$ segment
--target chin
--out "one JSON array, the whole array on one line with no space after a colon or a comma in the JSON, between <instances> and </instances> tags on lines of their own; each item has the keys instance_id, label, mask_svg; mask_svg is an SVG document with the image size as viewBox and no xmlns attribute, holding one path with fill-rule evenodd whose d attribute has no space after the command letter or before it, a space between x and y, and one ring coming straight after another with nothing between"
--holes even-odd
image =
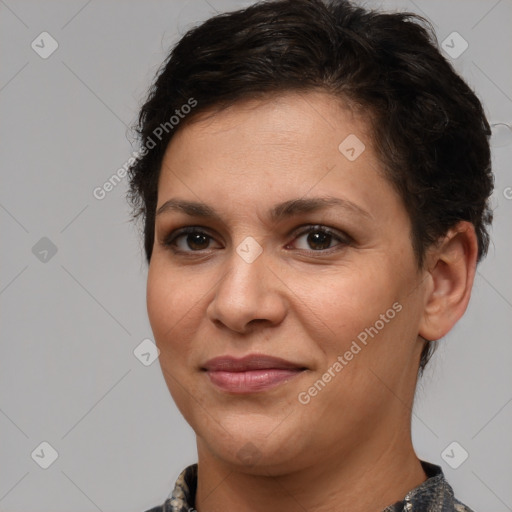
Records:
<instances>
[{"instance_id":1,"label":"chin","mask_svg":"<svg viewBox=\"0 0 512 512\"><path fill-rule=\"evenodd\" d=\"M198 437L198 450L206 450L229 465L235 466L237 470L252 474L276 476L290 472L291 467L296 470L300 460L304 458L307 441L294 423L283 421L282 415L278 418L273 419L268 417L255 418L254 415L232 415L230 421L223 421L222 426L218 425L213 430L211 423L194 428Z\"/></svg>"}]
</instances>

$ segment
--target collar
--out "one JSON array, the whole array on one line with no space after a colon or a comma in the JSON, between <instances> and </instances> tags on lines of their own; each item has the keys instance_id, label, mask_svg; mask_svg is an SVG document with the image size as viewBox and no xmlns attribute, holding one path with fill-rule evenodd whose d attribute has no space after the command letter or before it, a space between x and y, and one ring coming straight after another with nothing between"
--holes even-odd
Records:
<instances>
[{"instance_id":1,"label":"collar","mask_svg":"<svg viewBox=\"0 0 512 512\"><path fill-rule=\"evenodd\" d=\"M473 512L470 508L458 501L454 496L453 490L444 477L441 467L424 461L420 461L428 479L407 493L404 499L385 508L383 512ZM197 487L197 464L193 464L183 470L176 481L171 497L167 499L163 506L152 509L147 512L195 512L195 498Z\"/></svg>"}]
</instances>

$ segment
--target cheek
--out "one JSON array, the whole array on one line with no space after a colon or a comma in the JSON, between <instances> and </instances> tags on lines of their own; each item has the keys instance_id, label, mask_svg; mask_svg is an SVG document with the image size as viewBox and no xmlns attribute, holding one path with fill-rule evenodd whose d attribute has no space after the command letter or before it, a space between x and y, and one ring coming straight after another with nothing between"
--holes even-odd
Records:
<instances>
[{"instance_id":1,"label":"cheek","mask_svg":"<svg viewBox=\"0 0 512 512\"><path fill-rule=\"evenodd\" d=\"M310 276L306 279L302 275L300 287L295 287L300 302L307 306L302 319L307 320L310 325L326 331L327 336L323 339L331 339L336 344L346 341L379 319L379 315L386 312L396 300L400 292L400 284L393 280L389 269L381 263L364 264L362 261L360 265L350 265L329 275Z\"/></svg>"},{"instance_id":2,"label":"cheek","mask_svg":"<svg viewBox=\"0 0 512 512\"><path fill-rule=\"evenodd\" d=\"M183 274L159 264L158 257L151 261L148 275L146 299L147 303L148 316L156 344L160 350L159 361L168 389L181 412L187 419L190 402L191 383L190 378L190 362L194 356L192 340L199 323L198 313L199 309L193 307L202 296L195 297L189 291L195 289L189 280L184 279Z\"/></svg>"},{"instance_id":3,"label":"cheek","mask_svg":"<svg viewBox=\"0 0 512 512\"><path fill-rule=\"evenodd\" d=\"M174 288L174 283L168 283L168 279L163 279L159 270L153 259L150 264L147 282L146 298L148 317L154 334L158 338L160 333L165 329L165 323L169 321L165 312L168 311L172 312L175 311L173 301L174 294L169 292ZM156 340L158 343L160 340Z\"/></svg>"},{"instance_id":4,"label":"cheek","mask_svg":"<svg viewBox=\"0 0 512 512\"><path fill-rule=\"evenodd\" d=\"M166 350L171 349L174 341L181 336L181 332L189 317L194 314L193 306L201 297L194 297L190 290L195 289L184 281L183 275L166 268L155 259L151 262L148 275L146 299L147 305L148 317L158 346Z\"/></svg>"},{"instance_id":5,"label":"cheek","mask_svg":"<svg viewBox=\"0 0 512 512\"><path fill-rule=\"evenodd\" d=\"M369 369L388 377L391 383L397 365L409 365L415 354L415 323L417 314L410 291L410 284L413 280L414 268L403 260L401 264L383 254L372 254L338 271L333 276L309 277L296 292L301 299L297 302L304 304L301 322L308 338L313 340L322 354L317 360L319 373L323 373L330 368L337 376L324 399L333 392L337 396L343 396L348 387L354 396L364 396L371 404L383 398L380 392L365 394L363 390L372 385L381 386ZM343 358L342 362L343 370L332 368L339 356Z\"/></svg>"}]
</instances>

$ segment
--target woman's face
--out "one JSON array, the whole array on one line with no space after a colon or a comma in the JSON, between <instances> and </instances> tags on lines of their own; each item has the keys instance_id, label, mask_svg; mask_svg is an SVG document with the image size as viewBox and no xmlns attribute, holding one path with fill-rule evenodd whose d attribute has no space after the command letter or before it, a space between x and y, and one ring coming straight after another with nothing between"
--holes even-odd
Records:
<instances>
[{"instance_id":1,"label":"woman's face","mask_svg":"<svg viewBox=\"0 0 512 512\"><path fill-rule=\"evenodd\" d=\"M356 457L371 460L408 435L410 409L422 345L417 337L425 302L424 281L416 263L410 239L410 220L398 195L382 175L365 123L327 94L312 92L305 94L286 94L265 102L246 102L183 128L174 136L165 155L159 182L155 242L149 269L147 296L149 318L160 353L160 362L167 385L182 414L197 433L199 452L256 472L278 473L325 461ZM193 226L193 233L182 231Z\"/></svg>"}]
</instances>

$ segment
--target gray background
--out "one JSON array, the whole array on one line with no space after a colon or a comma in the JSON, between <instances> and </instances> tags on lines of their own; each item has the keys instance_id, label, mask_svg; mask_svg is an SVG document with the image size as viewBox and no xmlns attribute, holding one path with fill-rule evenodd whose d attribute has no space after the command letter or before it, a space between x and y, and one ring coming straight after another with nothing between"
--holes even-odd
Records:
<instances>
[{"instance_id":1,"label":"gray background","mask_svg":"<svg viewBox=\"0 0 512 512\"><path fill-rule=\"evenodd\" d=\"M1 322L0 395L0 508L1 512L143 511L164 501L182 467L195 461L194 435L172 403L157 362L145 367L132 353L141 341L152 336L145 309L146 268L135 226L129 222L129 209L125 202L126 178L100 201L92 193L123 166L134 149L126 137L148 85L171 45L190 27L214 14L252 3L221 0L72 1L0 0L0 126L2 185L0 191L1 252L0 279ZM493 142L496 189L493 199L496 217L490 253L478 271L469 311L443 343L419 386L413 417L413 437L419 456L442 466L460 499L480 512L512 510L512 442L510 436L512 417L511 355L512 273L510 269L512 194L512 132L501 125ZM365 4L388 9L405 9L424 14L433 22L440 42L457 30L470 45L453 63L482 98L491 123L511 123L512 115L511 29L512 1L392 1ZM30 45L45 30L58 42L58 50L43 60ZM454 440L470 455L456 470L448 465L440 454ZM39 466L52 452L38 445L46 440L59 454L48 470ZM48 242L47 237L58 250L53 256ZM463 453L456 446L454 459Z\"/></svg>"}]
</instances>

